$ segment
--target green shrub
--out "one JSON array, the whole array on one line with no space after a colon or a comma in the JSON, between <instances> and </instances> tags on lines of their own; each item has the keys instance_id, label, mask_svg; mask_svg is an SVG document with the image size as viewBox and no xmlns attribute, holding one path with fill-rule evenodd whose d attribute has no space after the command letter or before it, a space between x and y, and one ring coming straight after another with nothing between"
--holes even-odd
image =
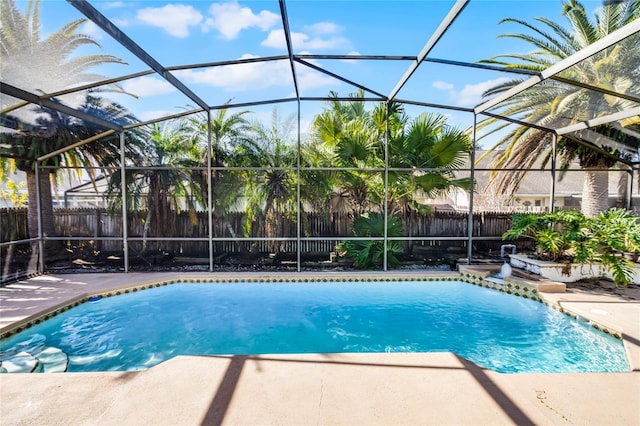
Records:
<instances>
[{"instance_id":1,"label":"green shrub","mask_svg":"<svg viewBox=\"0 0 640 426\"><path fill-rule=\"evenodd\" d=\"M354 259L354 267L361 269L371 269L382 264L384 257L384 241L380 240L348 240L339 243L336 248L340 255L349 258ZM384 215L376 213L373 214L365 214L354 220L354 237L384 237ZM399 266L399 261L395 255L402 252L402 249L397 241L387 241L387 266ZM401 223L397 217L389 216L387 223L387 237L398 237L403 235L403 231Z\"/></svg>"},{"instance_id":2,"label":"green shrub","mask_svg":"<svg viewBox=\"0 0 640 426\"><path fill-rule=\"evenodd\" d=\"M512 228L503 234L503 239L531 238L535 241L537 255L542 259L554 261L564 260L579 263L601 263L607 267L616 285L627 285L631 282L634 271L634 263L625 257L624 253L640 253L640 224L637 216L627 210L614 208L602 213L594 218L588 218L578 211L558 211L542 215L530 214L517 214L512 216Z\"/></svg>"}]
</instances>

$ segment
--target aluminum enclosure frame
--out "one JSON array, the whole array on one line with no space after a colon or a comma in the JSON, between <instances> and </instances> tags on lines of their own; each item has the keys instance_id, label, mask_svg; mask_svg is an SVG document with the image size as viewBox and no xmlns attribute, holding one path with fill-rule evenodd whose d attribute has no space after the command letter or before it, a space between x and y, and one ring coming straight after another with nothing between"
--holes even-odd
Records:
<instances>
[{"instance_id":1,"label":"aluminum enclosure frame","mask_svg":"<svg viewBox=\"0 0 640 426\"><path fill-rule=\"evenodd\" d=\"M165 67L124 33L119 27L104 16L86 0L66 0L74 7L147 65L149 70L101 81L96 83L44 95L36 95L4 83L0 84L0 92L25 101L14 107L19 107L29 103L43 106L106 127L104 133L38 158L38 163L84 144L93 142L104 136L119 133L122 153L122 181L124 186L125 161L124 154L125 148L124 132L128 129L177 118L204 111L209 118L212 110L246 107L286 102L296 102L298 114L298 154L300 150L300 124L301 102L335 100L328 97L305 97L300 94L295 64L308 67L373 95L360 101L394 102L466 112L473 115L471 165L471 179L474 184L477 117L481 115L548 132L553 136L553 157L551 199L554 200L556 166L555 162L557 137L627 118L640 114L640 107L559 128L549 128L528 123L488 110L547 80L556 80L564 84L571 85L637 102L637 97L587 84L564 79L559 74L583 60L627 38L640 32L640 19L631 23L540 73L535 73L479 64L474 64L427 57L455 20L472 0L457 0L417 56L357 55L329 55L295 54L292 46L291 33L285 0L278 0L287 48L287 55ZM54 97L152 74L156 74L167 81L201 108L123 127L52 101ZM231 104L209 105L171 72L178 70L273 61L288 60L295 90L295 97ZM427 62L511 73L530 76L516 87L473 108L464 108L453 105L443 105L396 98L400 91L411 78L420 65ZM388 96L309 62L315 59L336 59L394 61L411 61L410 65ZM464 238L448 237L452 240L465 240L468 245L468 262L471 262L473 199L473 191L470 191L468 235ZM124 223L122 240L125 252L125 271L129 270L127 246L129 241L136 241L127 235L126 219L126 203L122 202ZM211 196L209 192L209 268L213 271L213 258L212 241L225 240L212 237ZM300 229L300 191L298 178L297 264L300 271L301 234ZM629 167L632 174L638 170L638 162L617 159ZM41 209L39 209L39 242L41 246L47 238L42 235L41 222ZM389 169L387 152L385 152L385 189ZM210 182L212 169L208 161L207 174ZM209 152L211 152L211 128L208 134ZM300 156L298 156L297 173L300 177ZM387 236L385 231L384 242L395 240ZM44 259L40 258L40 268L44 270ZM3 109L2 114L10 111L13 107ZM389 215L385 207L385 218Z\"/></svg>"}]
</instances>

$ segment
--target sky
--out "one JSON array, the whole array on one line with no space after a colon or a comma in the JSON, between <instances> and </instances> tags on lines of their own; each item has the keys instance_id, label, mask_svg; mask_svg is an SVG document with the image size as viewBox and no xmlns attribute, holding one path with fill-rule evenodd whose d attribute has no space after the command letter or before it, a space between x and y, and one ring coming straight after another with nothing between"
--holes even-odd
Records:
<instances>
[{"instance_id":1,"label":"sky","mask_svg":"<svg viewBox=\"0 0 640 426\"><path fill-rule=\"evenodd\" d=\"M276 0L248 1L94 1L90 3L165 67L287 54L279 6ZM423 0L401 1L384 0L318 1L289 0L286 4L294 53L301 54L402 55L417 56L454 3L449 0ZM510 38L498 38L500 34L523 31L521 27L511 23L498 24L505 16L532 22L535 17L545 16L564 25L560 0L512 1L472 0L427 57L474 63L501 54L530 52L531 46ZM174 75L210 106L222 105L226 102L240 103L295 97L295 92L289 60L238 65L196 68L173 71ZM482 93L491 86L514 77L510 74L429 63L423 63L397 96L402 99L471 108L481 102ZM121 86L132 95L110 94L106 96L122 104L142 120L148 120L196 108L195 103L157 74L124 81ZM384 95L389 95L410 65L409 61L331 60L308 60L314 65L340 75ZM86 23L80 29L102 45L82 47L77 53L115 55L128 63L101 66L96 71L106 77L116 77L147 70L147 66L92 23ZM327 96L331 89L344 96L357 92L357 88L297 63L296 70L301 96ZM65 0L41 0L42 38L68 23L85 17ZM412 117L423 111L437 111L448 116L452 125L463 128L471 125L472 115L444 109L432 110L407 106L407 111ZM301 106L303 131L322 108L322 102L304 102ZM258 120L269 121L273 105L251 108ZM283 114L295 113L297 104L292 102L276 104ZM582 1L591 15L602 1ZM16 0L18 7L25 11L27 0ZM27 90L39 90L35 87L22 87Z\"/></svg>"}]
</instances>

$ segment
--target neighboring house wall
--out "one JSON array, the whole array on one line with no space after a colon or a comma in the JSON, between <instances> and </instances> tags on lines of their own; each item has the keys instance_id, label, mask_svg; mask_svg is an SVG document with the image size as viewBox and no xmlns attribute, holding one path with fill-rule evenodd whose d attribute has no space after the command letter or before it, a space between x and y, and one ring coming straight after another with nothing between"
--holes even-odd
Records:
<instances>
[{"instance_id":1,"label":"neighboring house wall","mask_svg":"<svg viewBox=\"0 0 640 426\"><path fill-rule=\"evenodd\" d=\"M474 195L474 212L545 212L551 210L551 191L552 175L550 170L529 172L524 178L515 194L511 197L507 194L497 194L492 192L489 184L492 172L490 158L485 158L476 165L477 170L475 174L476 186L476 191ZM581 209L584 172L577 170L564 173L558 172L555 187L554 207L558 209ZM628 173L612 170L609 174L609 186L608 195L610 207L626 207L628 194ZM433 199L421 199L419 193L415 200L431 205L438 209L444 208L467 212L469 205L468 194L461 190L454 190L447 198ZM632 210L640 211L640 182L636 179L632 190L633 196L631 202ZM533 168L542 169L541 163L537 162ZM480 151L476 153L476 158L480 158L484 152ZM572 168L579 169L576 163Z\"/></svg>"}]
</instances>

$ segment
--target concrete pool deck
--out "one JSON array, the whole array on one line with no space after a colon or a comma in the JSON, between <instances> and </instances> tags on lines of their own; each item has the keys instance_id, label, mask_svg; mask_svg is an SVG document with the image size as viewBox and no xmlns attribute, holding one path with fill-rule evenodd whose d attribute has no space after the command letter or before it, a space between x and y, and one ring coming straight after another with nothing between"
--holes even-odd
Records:
<instances>
[{"instance_id":1,"label":"concrete pool deck","mask_svg":"<svg viewBox=\"0 0 640 426\"><path fill-rule=\"evenodd\" d=\"M632 371L622 373L501 374L486 370L451 353L262 355L258 356L181 356L142 372L38 374L0 374L0 425L98 424L102 425L327 424L551 424L640 425L640 288L630 288L619 294L570 288L564 293L542 294L545 300L583 318L592 320L622 334ZM45 275L19 281L0 288L0 329L89 294L121 288L188 277L226 279L318 278L319 273L218 273L212 274L131 273L127 274L83 274ZM457 273L431 273L408 271L404 273L392 272L322 273L321 278L359 278L458 277Z\"/></svg>"}]
</instances>

